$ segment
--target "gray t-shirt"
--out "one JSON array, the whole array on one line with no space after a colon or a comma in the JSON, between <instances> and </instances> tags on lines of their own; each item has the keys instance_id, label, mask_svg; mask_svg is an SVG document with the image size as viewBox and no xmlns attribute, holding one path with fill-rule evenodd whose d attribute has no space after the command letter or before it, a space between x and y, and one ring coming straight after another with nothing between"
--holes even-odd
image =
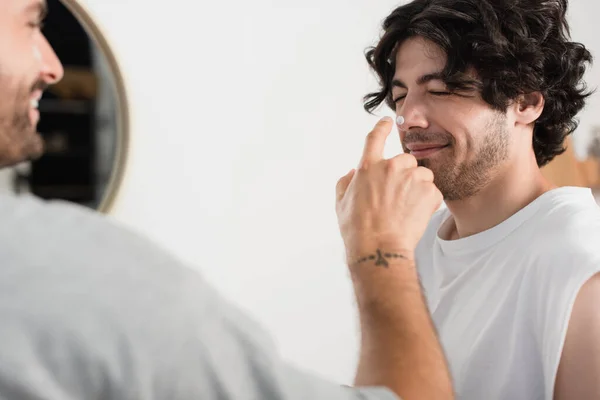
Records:
<instances>
[{"instance_id":1,"label":"gray t-shirt","mask_svg":"<svg viewBox=\"0 0 600 400\"><path fill-rule=\"evenodd\" d=\"M0 203L0 399L72 400L79 399L208 400L245 399L252 400L291 399L304 400L397 399L391 392L383 388L354 389L327 382L285 364L276 353L270 340L253 321L221 297L200 275L154 244L111 221L107 217L71 204L57 202L47 203L28 197L20 198L1 196Z\"/></svg>"}]
</instances>

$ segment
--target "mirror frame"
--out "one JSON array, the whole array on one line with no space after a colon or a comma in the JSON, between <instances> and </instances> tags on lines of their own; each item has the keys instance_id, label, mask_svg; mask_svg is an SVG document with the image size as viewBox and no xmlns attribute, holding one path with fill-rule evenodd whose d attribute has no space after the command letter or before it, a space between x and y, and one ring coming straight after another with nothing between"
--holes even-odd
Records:
<instances>
[{"instance_id":1,"label":"mirror frame","mask_svg":"<svg viewBox=\"0 0 600 400\"><path fill-rule=\"evenodd\" d=\"M116 124L117 128L117 136L115 152L111 174L107 185L96 211L106 214L111 213L124 179L130 143L130 116L129 101L123 76L116 57L103 33L88 11L76 0L59 0L69 10L78 21L93 43L100 49L106 60L113 75L115 90L117 97L115 105L117 118Z\"/></svg>"}]
</instances>

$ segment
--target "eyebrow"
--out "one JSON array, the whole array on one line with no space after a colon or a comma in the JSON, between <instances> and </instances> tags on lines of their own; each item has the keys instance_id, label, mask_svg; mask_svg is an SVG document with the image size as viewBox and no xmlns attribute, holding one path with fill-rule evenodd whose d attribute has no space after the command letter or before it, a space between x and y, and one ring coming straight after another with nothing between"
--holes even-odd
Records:
<instances>
[{"instance_id":1,"label":"eyebrow","mask_svg":"<svg viewBox=\"0 0 600 400\"><path fill-rule=\"evenodd\" d=\"M441 72L437 72L435 73L427 74L420 77L417 81L417 85L422 85L431 81L437 80L442 81L444 80ZM392 82L392 87L398 87L402 88L407 89L407 85L405 83L398 79L394 79Z\"/></svg>"},{"instance_id":2,"label":"eyebrow","mask_svg":"<svg viewBox=\"0 0 600 400\"><path fill-rule=\"evenodd\" d=\"M41 20L45 19L48 14L48 8L47 4L45 0L41 0L33 3L32 3L26 7L25 11L26 13L33 12L37 12L39 15L40 20Z\"/></svg>"}]
</instances>

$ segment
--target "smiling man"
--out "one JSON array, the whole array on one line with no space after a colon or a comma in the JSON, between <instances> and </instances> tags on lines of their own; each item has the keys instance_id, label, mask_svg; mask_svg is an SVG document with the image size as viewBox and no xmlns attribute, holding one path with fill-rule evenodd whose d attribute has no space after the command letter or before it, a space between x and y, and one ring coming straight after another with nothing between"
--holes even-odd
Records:
<instances>
[{"instance_id":1,"label":"smiling man","mask_svg":"<svg viewBox=\"0 0 600 400\"><path fill-rule=\"evenodd\" d=\"M576 117L588 96L582 80L591 56L583 45L569 41L566 0L415 0L394 10L384 22L382 40L367 53L367 60L380 79L380 90L365 97L365 107L369 112L384 102L398 114L400 138L405 151L434 173L434 182L444 196L448 208L435 213L417 249L415 258L430 310L448 358L458 397L465 400L600 399L600 277L600 210L588 188L556 188L543 178L540 168L564 151L565 138L577 128Z\"/></svg>"},{"instance_id":2,"label":"smiling man","mask_svg":"<svg viewBox=\"0 0 600 400\"><path fill-rule=\"evenodd\" d=\"M36 129L39 119L38 102L47 86L60 80L63 75L63 68L47 41L40 31L41 24L46 14L46 4L38 1L2 1L2 30L4 34L0 35L0 90L2 90L2 102L0 102L0 166L8 166L23 161L41 156L43 152L43 141Z\"/></svg>"}]
</instances>

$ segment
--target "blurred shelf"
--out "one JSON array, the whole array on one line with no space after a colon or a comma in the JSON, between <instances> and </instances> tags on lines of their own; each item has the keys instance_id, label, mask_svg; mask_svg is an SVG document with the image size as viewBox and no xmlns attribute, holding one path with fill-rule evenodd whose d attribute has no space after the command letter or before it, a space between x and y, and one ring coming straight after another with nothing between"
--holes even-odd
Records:
<instances>
[{"instance_id":1,"label":"blurred shelf","mask_svg":"<svg viewBox=\"0 0 600 400\"><path fill-rule=\"evenodd\" d=\"M38 185L31 191L38 196L46 198L58 198L69 199L76 198L93 199L95 194L94 189L87 185L50 185L46 186L42 185Z\"/></svg>"},{"instance_id":2,"label":"blurred shelf","mask_svg":"<svg viewBox=\"0 0 600 400\"><path fill-rule=\"evenodd\" d=\"M86 115L94 112L93 106L93 102L86 100L77 100L55 99L40 99L38 110L42 113L73 114Z\"/></svg>"}]
</instances>

